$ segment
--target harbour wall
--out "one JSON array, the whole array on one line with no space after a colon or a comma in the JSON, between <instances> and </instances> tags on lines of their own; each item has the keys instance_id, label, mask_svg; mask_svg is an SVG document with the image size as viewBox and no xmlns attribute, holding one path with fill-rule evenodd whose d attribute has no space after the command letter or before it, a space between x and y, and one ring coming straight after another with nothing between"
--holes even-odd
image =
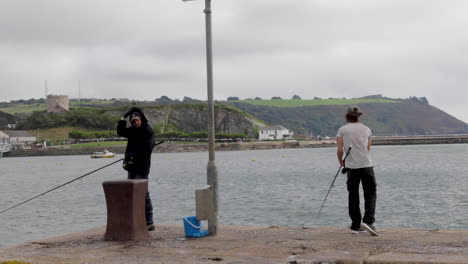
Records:
<instances>
[{"instance_id":1,"label":"harbour wall","mask_svg":"<svg viewBox=\"0 0 468 264\"><path fill-rule=\"evenodd\" d=\"M216 151L254 150L265 149L305 148L336 147L336 140L331 139L329 140L299 141L286 142L282 141L266 141L252 142L230 143L216 143L215 148ZM90 155L94 152L106 149L118 154L123 154L126 148L125 144L120 146L93 147L91 148L76 148L64 147L58 148L52 147L39 149L25 150L18 150L4 153L5 157L43 156L78 155ZM402 137L375 137L371 140L373 145L410 145L433 144L464 144L468 143L468 135L458 135L456 136L424 136ZM162 153L168 152L197 152L208 151L208 144L183 144L167 142L156 147L154 151Z\"/></svg>"}]
</instances>

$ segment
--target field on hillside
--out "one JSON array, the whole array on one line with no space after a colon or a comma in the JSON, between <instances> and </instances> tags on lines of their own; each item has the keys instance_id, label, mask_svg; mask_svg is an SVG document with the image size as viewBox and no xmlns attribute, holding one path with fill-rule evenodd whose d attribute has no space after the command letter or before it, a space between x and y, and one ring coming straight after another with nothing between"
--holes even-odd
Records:
<instances>
[{"instance_id":1,"label":"field on hillside","mask_svg":"<svg viewBox=\"0 0 468 264\"><path fill-rule=\"evenodd\" d=\"M36 104L28 105L24 104L26 105L19 105L12 107L10 107L0 108L0 111L11 114L20 114L31 113L35 111L40 111L47 110L47 106L44 104Z\"/></svg>"},{"instance_id":2,"label":"field on hillside","mask_svg":"<svg viewBox=\"0 0 468 264\"><path fill-rule=\"evenodd\" d=\"M397 100L385 99L325 99L303 100L284 99L266 100L255 100L249 99L251 100L247 100L229 101L234 102L246 103L254 105L268 106L283 107L292 107L311 106L334 105L354 105L366 103L401 103Z\"/></svg>"},{"instance_id":3,"label":"field on hillside","mask_svg":"<svg viewBox=\"0 0 468 264\"><path fill-rule=\"evenodd\" d=\"M42 111L47 110L47 105L42 103L34 104L30 104L24 103L26 104L16 104L10 107L0 107L0 111L11 114L30 114L36 111ZM70 108L79 108L84 109L82 108L94 109L97 107L104 107L111 106L115 101L101 100L97 100L93 101L70 101Z\"/></svg>"},{"instance_id":4,"label":"field on hillside","mask_svg":"<svg viewBox=\"0 0 468 264\"><path fill-rule=\"evenodd\" d=\"M69 133L74 130L77 130L85 132L89 132L91 131L83 128L75 127L70 127L66 126L68 127L64 127L45 129L41 129L29 130L27 131L36 137L38 141L44 140L49 141L64 141L69 140Z\"/></svg>"},{"instance_id":5,"label":"field on hillside","mask_svg":"<svg viewBox=\"0 0 468 264\"><path fill-rule=\"evenodd\" d=\"M90 106L94 106L101 107L106 106L110 106L116 101L106 100L94 100L92 101L70 101L70 105L71 107Z\"/></svg>"}]
</instances>

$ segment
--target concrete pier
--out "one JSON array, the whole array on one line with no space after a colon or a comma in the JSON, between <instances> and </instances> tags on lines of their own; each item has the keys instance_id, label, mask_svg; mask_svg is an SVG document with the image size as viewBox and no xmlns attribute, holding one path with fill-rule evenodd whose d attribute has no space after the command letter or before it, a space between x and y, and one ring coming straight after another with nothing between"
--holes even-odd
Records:
<instances>
[{"instance_id":1,"label":"concrete pier","mask_svg":"<svg viewBox=\"0 0 468 264\"><path fill-rule=\"evenodd\" d=\"M320 228L266 227L252 226L248 227L220 226L218 236L185 239L182 225L157 225L148 241L130 241L120 242L104 241L105 226L79 233L8 247L0 248L0 262L16 260L36 264L83 264L176 263L258 263L262 264L281 263L295 264L300 263L314 264L323 263L355 263L378 264L427 263L431 264L442 263L459 264L468 263L468 230L394 229L382 229L379 238L365 233L354 235L346 228Z\"/></svg>"}]
</instances>

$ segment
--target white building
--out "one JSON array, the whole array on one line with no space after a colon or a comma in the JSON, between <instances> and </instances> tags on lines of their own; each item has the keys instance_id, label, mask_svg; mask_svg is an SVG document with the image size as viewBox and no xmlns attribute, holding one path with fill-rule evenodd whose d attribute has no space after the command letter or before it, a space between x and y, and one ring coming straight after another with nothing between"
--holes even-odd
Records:
<instances>
[{"instance_id":1,"label":"white building","mask_svg":"<svg viewBox=\"0 0 468 264\"><path fill-rule=\"evenodd\" d=\"M35 142L36 141L36 137L30 134L29 132L20 130L4 130L0 132L7 135L8 137L8 144L10 144L13 149L22 148L24 148L24 146L29 145ZM2 139L0 139L0 142L3 142Z\"/></svg>"},{"instance_id":2,"label":"white building","mask_svg":"<svg viewBox=\"0 0 468 264\"><path fill-rule=\"evenodd\" d=\"M9 137L9 136L1 131L0 132L0 158L2 157L4 152L8 152L10 150Z\"/></svg>"},{"instance_id":3,"label":"white building","mask_svg":"<svg viewBox=\"0 0 468 264\"><path fill-rule=\"evenodd\" d=\"M9 136L1 131L0 132L0 145L4 145L9 144Z\"/></svg>"},{"instance_id":4,"label":"white building","mask_svg":"<svg viewBox=\"0 0 468 264\"><path fill-rule=\"evenodd\" d=\"M259 130L259 140L268 140L283 139L287 139L292 137L293 136L293 132L286 128L280 125L276 125L274 126L268 126L264 127Z\"/></svg>"}]
</instances>

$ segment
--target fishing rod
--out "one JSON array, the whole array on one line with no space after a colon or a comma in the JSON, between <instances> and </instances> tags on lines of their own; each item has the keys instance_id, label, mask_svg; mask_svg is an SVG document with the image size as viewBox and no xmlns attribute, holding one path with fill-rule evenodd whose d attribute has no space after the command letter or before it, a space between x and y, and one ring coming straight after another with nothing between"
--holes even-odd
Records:
<instances>
[{"instance_id":1,"label":"fishing rod","mask_svg":"<svg viewBox=\"0 0 468 264\"><path fill-rule=\"evenodd\" d=\"M321 206L319 211L318 216L319 217L323 208L327 198L332 188L337 177L343 166L344 165L340 165L340 166L337 173L336 174L326 195ZM352 146L350 146L347 151L345 156L343 160L343 162L345 161L349 154L351 149L352 149ZM347 170L343 170L342 173L345 173L346 171Z\"/></svg>"},{"instance_id":2,"label":"fishing rod","mask_svg":"<svg viewBox=\"0 0 468 264\"><path fill-rule=\"evenodd\" d=\"M0 212L0 214L10 210L30 201L48 193L52 191L62 187L75 181L85 177L91 174L100 170L116 163L123 160L123 158L122 158L118 160L99 168L83 175L79 177L60 185L54 188L35 196L29 199L18 204Z\"/></svg>"},{"instance_id":3,"label":"fishing rod","mask_svg":"<svg viewBox=\"0 0 468 264\"><path fill-rule=\"evenodd\" d=\"M120 159L115 161L104 166L94 170L81 176L69 181L54 188L35 196L31 198L13 206L0 212L0 214L1 214L19 206L50 192L60 188L75 181L83 178L89 175L98 171L114 164L123 160L125 159L123 158ZM163 143L164 141L165 140L158 142L153 145L153 148L158 145Z\"/></svg>"},{"instance_id":4,"label":"fishing rod","mask_svg":"<svg viewBox=\"0 0 468 264\"><path fill-rule=\"evenodd\" d=\"M153 151L154 147L156 147L156 146L161 144L165 142L165 140L164 140L154 143L153 147L152 145L152 149Z\"/></svg>"}]
</instances>

